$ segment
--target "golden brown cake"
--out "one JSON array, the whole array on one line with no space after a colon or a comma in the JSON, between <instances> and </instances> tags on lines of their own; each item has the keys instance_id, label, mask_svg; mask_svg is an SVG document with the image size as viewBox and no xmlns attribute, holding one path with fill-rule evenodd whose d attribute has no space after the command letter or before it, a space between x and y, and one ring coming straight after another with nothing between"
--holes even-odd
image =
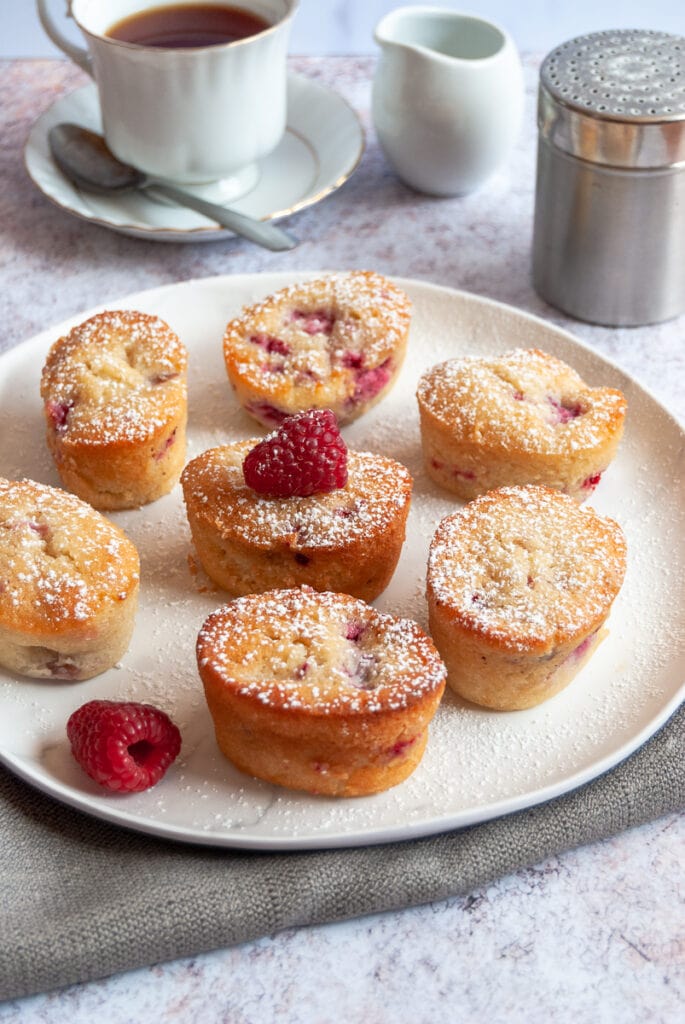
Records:
<instances>
[{"instance_id":1,"label":"golden brown cake","mask_svg":"<svg viewBox=\"0 0 685 1024\"><path fill-rule=\"evenodd\" d=\"M249 307L227 325L224 338L224 354L228 376L240 403L258 422L269 427L277 426L285 416L311 408L330 408L341 425L354 420L376 404L391 389L404 359L411 317L411 303L404 292L380 274L365 270L334 274L290 286Z\"/></svg>"},{"instance_id":2,"label":"golden brown cake","mask_svg":"<svg viewBox=\"0 0 685 1024\"><path fill-rule=\"evenodd\" d=\"M160 318L133 311L106 311L82 323L52 346L42 373L41 394L44 404L48 443L64 486L98 509L116 509L136 507L150 502L169 492L178 479L185 460L185 434L187 411L186 377L187 353L174 332Z\"/></svg>"},{"instance_id":3,"label":"golden brown cake","mask_svg":"<svg viewBox=\"0 0 685 1024\"><path fill-rule=\"evenodd\" d=\"M273 497L258 494L245 484L242 467L244 459L257 442L253 439L213 448L196 457L185 468L181 480L194 545L205 572L219 586L235 596L307 584L316 589L341 591L371 601L387 587L401 553L413 482L407 468L389 458L368 452L347 452L347 485L327 493L317 493L309 496Z\"/></svg>"},{"instance_id":4,"label":"golden brown cake","mask_svg":"<svg viewBox=\"0 0 685 1024\"><path fill-rule=\"evenodd\" d=\"M487 493L441 521L434 536L429 553L427 591L431 634L446 664L449 686L467 701L502 710L526 709L548 699L566 686L583 667L606 634L604 626L612 604L621 587L626 567L626 544L619 525L557 491L538 486L504 488Z\"/></svg>"},{"instance_id":5,"label":"golden brown cake","mask_svg":"<svg viewBox=\"0 0 685 1024\"><path fill-rule=\"evenodd\" d=\"M80 499L61 490L27 480L15 482L0 478L0 664L9 671L38 678L65 680L85 680L112 667L127 650L133 629L139 582L139 561L136 548L120 529Z\"/></svg>"},{"instance_id":6,"label":"golden brown cake","mask_svg":"<svg viewBox=\"0 0 685 1024\"><path fill-rule=\"evenodd\" d=\"M347 595L316 592L304 587L241 597L211 614L200 629L197 646L198 665L220 749L240 770L281 786L334 796L358 796L383 790L402 782L417 766L425 748L429 723L436 710L445 686L445 669L432 642L414 621L397 619Z\"/></svg>"},{"instance_id":7,"label":"golden brown cake","mask_svg":"<svg viewBox=\"0 0 685 1024\"><path fill-rule=\"evenodd\" d=\"M621 391L606 387L589 387L571 367L542 351L517 349L493 358L470 357L444 362L427 371L420 379L417 392L424 459L429 476L442 487L467 500L496 487L525 484L541 484L565 492L581 502L590 495L613 458L622 435L627 404Z\"/></svg>"}]
</instances>

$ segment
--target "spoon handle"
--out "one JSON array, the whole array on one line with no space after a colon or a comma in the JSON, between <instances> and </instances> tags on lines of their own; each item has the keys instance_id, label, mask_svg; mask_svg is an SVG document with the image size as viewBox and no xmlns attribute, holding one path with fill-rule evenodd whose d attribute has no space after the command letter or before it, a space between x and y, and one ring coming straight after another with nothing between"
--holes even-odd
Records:
<instances>
[{"instance_id":1,"label":"spoon handle","mask_svg":"<svg viewBox=\"0 0 685 1024\"><path fill-rule=\"evenodd\" d=\"M181 205L192 209L232 230L238 235L246 238L272 251L283 251L292 249L299 243L291 234L269 222L257 220L235 211L202 199L166 183L160 184L155 181L153 186L156 191Z\"/></svg>"}]
</instances>

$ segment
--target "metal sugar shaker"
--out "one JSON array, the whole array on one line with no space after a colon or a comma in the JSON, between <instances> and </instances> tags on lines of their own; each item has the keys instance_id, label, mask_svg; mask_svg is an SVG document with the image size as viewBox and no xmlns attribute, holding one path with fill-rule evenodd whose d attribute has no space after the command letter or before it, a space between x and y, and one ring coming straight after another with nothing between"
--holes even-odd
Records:
<instances>
[{"instance_id":1,"label":"metal sugar shaker","mask_svg":"<svg viewBox=\"0 0 685 1024\"><path fill-rule=\"evenodd\" d=\"M533 284L542 298L575 318L599 324L633 326L668 320L685 311L685 37L652 31L618 29L582 36L562 44L546 57L541 68L538 101L539 136L533 254Z\"/></svg>"}]
</instances>

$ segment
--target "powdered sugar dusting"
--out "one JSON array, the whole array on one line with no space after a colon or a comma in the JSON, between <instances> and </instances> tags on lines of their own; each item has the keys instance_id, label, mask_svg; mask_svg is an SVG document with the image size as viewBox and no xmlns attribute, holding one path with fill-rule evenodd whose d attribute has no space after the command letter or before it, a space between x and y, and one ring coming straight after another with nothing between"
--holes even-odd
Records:
<instances>
[{"instance_id":1,"label":"powdered sugar dusting","mask_svg":"<svg viewBox=\"0 0 685 1024\"><path fill-rule=\"evenodd\" d=\"M552 454L586 451L604 443L607 437L622 428L626 405L625 399L620 391L608 387L590 388L575 370L548 354L536 349L514 349L494 358L468 357L446 361L431 368L420 377L417 393L420 402L458 437L495 449Z\"/></svg>"},{"instance_id":2,"label":"powdered sugar dusting","mask_svg":"<svg viewBox=\"0 0 685 1024\"><path fill-rule=\"evenodd\" d=\"M273 425L280 415L313 407L332 407L341 422L348 421L389 386L403 360L411 314L411 303L404 292L378 273L357 271L332 275L292 285L245 309L241 315L227 324L224 339L224 351L229 377L249 410L259 421Z\"/></svg>"},{"instance_id":3,"label":"powdered sugar dusting","mask_svg":"<svg viewBox=\"0 0 685 1024\"><path fill-rule=\"evenodd\" d=\"M621 585L625 570L626 544L619 526L611 520L598 516L592 509L579 507L569 498L545 487L505 487L477 499L441 521L431 547L428 568L429 587L438 603L453 609L460 623L475 633L511 650L546 652L596 628L603 621Z\"/></svg>"},{"instance_id":4,"label":"powdered sugar dusting","mask_svg":"<svg viewBox=\"0 0 685 1024\"><path fill-rule=\"evenodd\" d=\"M372 453L348 451L348 480L344 487L328 493L304 497L272 498L260 496L245 483L242 470L242 461L257 441L248 440L217 448L204 453L184 471L184 483L197 514L203 515L203 508L220 532L230 532L257 546L269 546L276 540L288 540L297 551L343 547L370 533L380 535L409 501L412 477L404 467L395 461Z\"/></svg>"},{"instance_id":5,"label":"powdered sugar dusting","mask_svg":"<svg viewBox=\"0 0 685 1024\"><path fill-rule=\"evenodd\" d=\"M208 666L241 694L253 697L257 702L285 709L309 707L321 714L382 712L407 707L444 684L445 669L431 641L413 621L396 619L346 595L320 593L304 588L240 597L209 617L199 633L198 658L201 666Z\"/></svg>"},{"instance_id":6,"label":"powdered sugar dusting","mask_svg":"<svg viewBox=\"0 0 685 1024\"><path fill-rule=\"evenodd\" d=\"M187 356L178 338L165 322L159 318L131 311L106 311L86 321L55 343L49 354L44 368L41 389L48 421L62 438L82 444L101 444L144 440L166 425L185 401L185 376Z\"/></svg>"},{"instance_id":7,"label":"powdered sugar dusting","mask_svg":"<svg viewBox=\"0 0 685 1024\"><path fill-rule=\"evenodd\" d=\"M138 557L134 547L120 530L83 502L66 492L30 481L11 482L0 478L0 627L25 633L59 632L62 624L86 624L110 605L127 599L138 584Z\"/></svg>"}]
</instances>

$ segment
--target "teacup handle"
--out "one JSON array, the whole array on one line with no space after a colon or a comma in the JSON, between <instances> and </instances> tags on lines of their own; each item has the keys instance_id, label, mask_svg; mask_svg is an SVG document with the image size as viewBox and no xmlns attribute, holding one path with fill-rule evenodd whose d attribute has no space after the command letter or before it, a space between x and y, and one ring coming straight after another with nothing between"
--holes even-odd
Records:
<instances>
[{"instance_id":1,"label":"teacup handle","mask_svg":"<svg viewBox=\"0 0 685 1024\"><path fill-rule=\"evenodd\" d=\"M55 23L49 10L48 0L37 0L38 15L43 28L51 40L74 62L92 77L93 73L91 57L86 49L71 42L62 32ZM71 18L71 1L67 0L66 16Z\"/></svg>"}]
</instances>

